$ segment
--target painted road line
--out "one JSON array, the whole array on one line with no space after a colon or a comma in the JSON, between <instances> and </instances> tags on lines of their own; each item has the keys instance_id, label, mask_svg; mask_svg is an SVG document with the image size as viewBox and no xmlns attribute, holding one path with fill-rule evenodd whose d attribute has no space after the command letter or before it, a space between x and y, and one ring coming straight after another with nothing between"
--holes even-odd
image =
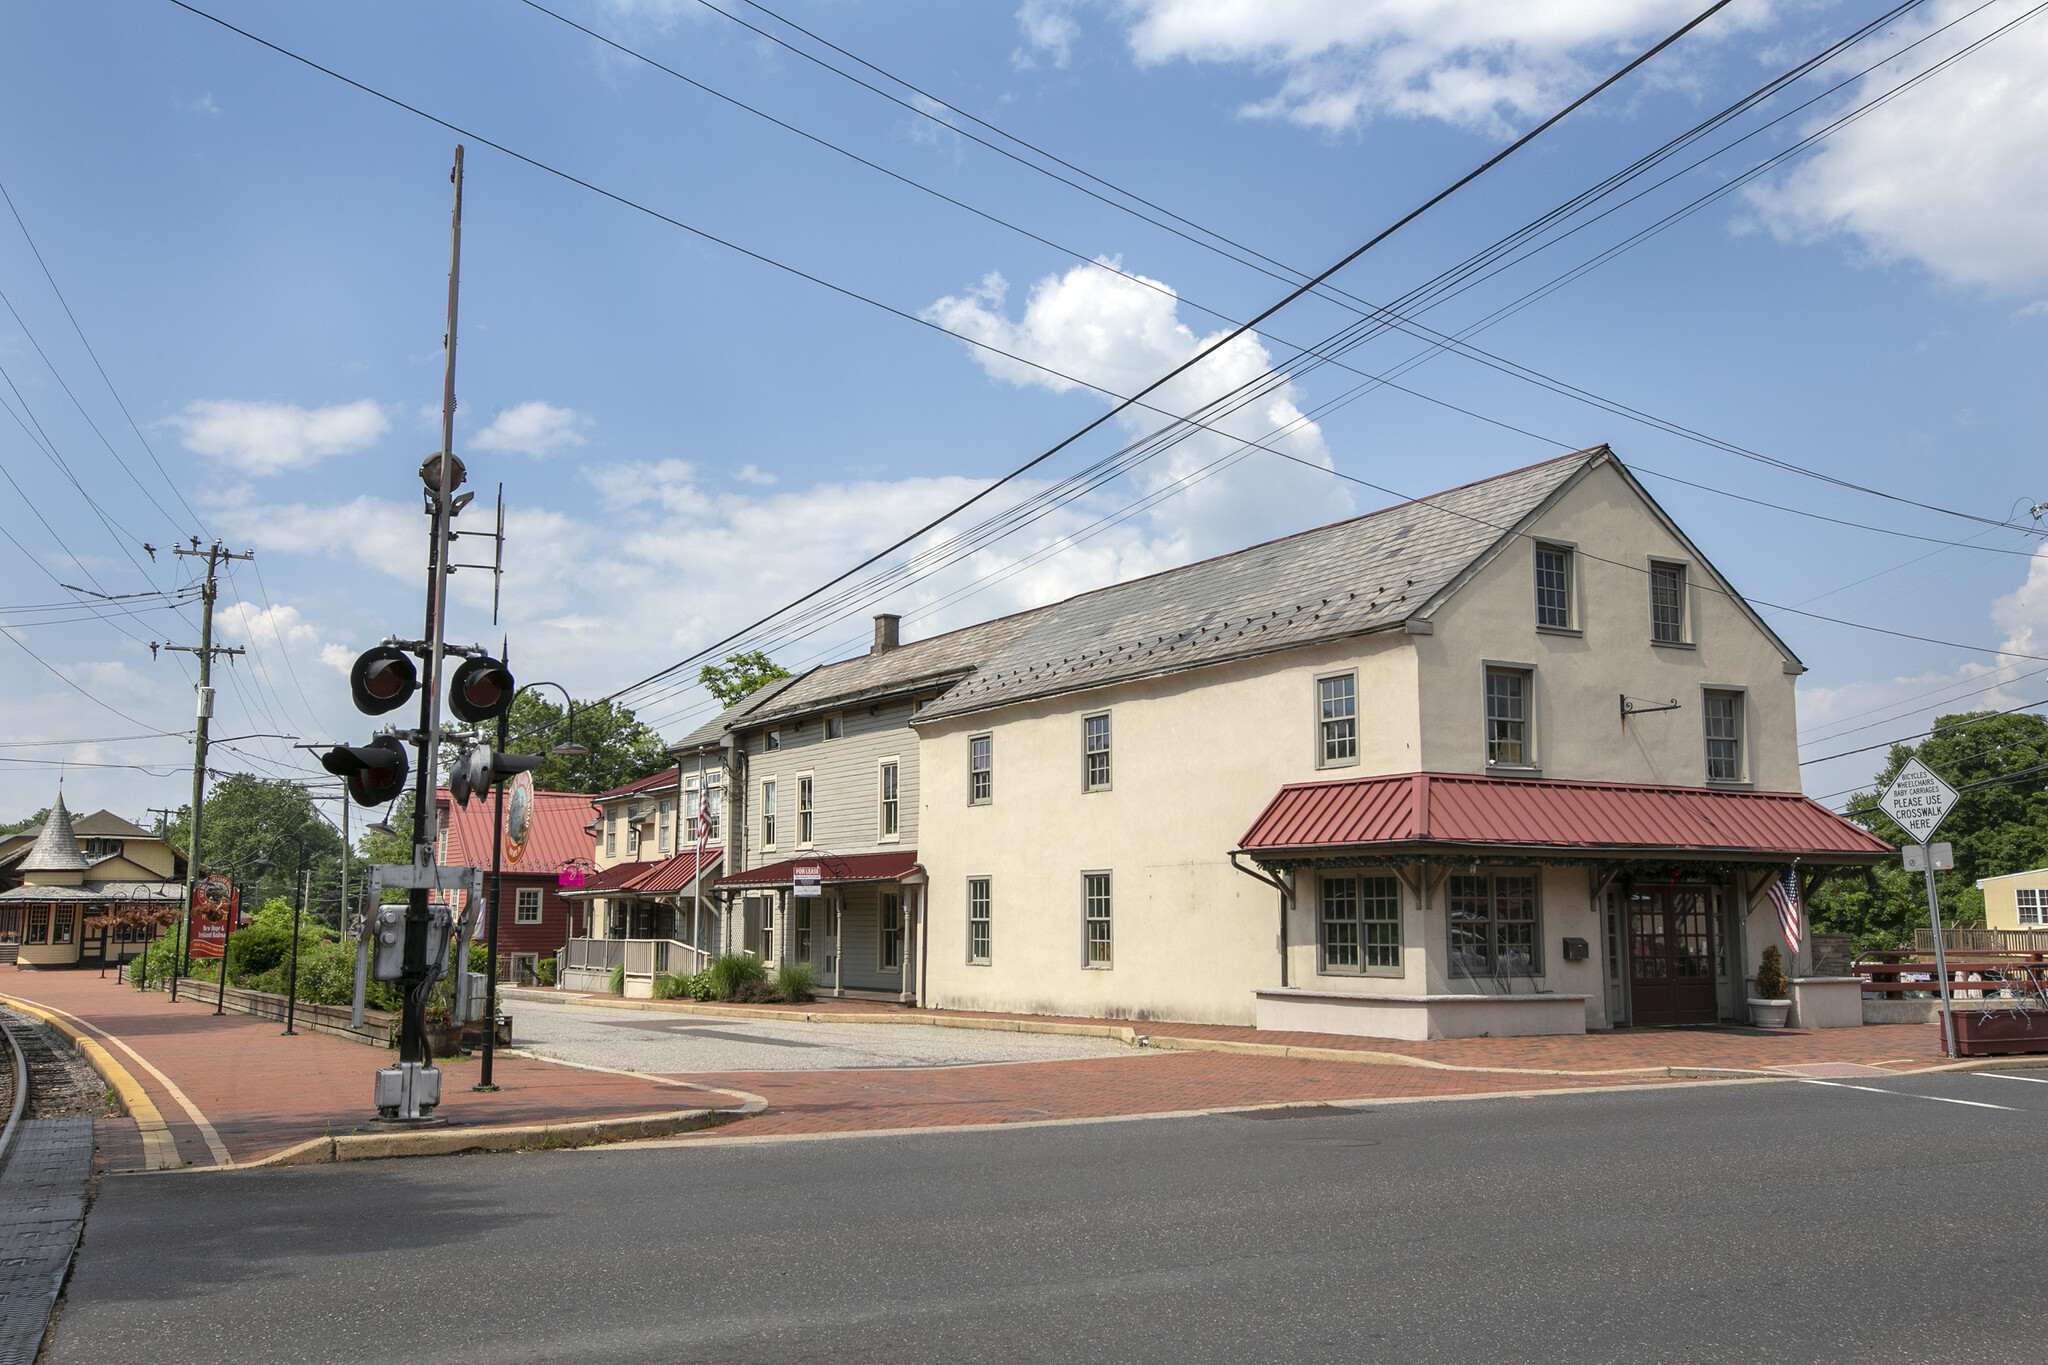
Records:
<instances>
[{"instance_id":1,"label":"painted road line","mask_svg":"<svg viewBox=\"0 0 2048 1365\"><path fill-rule=\"evenodd\" d=\"M1793 1077L1800 1083L1848 1089L1872 1093L1922 1099L1937 1102L2011 1112L2020 1112L2008 1106L1907 1092L1895 1091L1866 1086L1801 1077Z\"/></svg>"},{"instance_id":2,"label":"painted road line","mask_svg":"<svg viewBox=\"0 0 2048 1365\"><path fill-rule=\"evenodd\" d=\"M1990 1079L2002 1079L2043 1084L2048 1084L2048 1078L2032 1076L2025 1076L2000 1072L1977 1072L1971 1073Z\"/></svg>"},{"instance_id":3,"label":"painted road line","mask_svg":"<svg viewBox=\"0 0 2048 1365\"><path fill-rule=\"evenodd\" d=\"M123 1040L89 1021L54 1006L44 1004L43 1008L99 1035L128 1054L139 1065L158 1081L180 1106L202 1135L217 1165L224 1167L233 1165L233 1159L211 1123L182 1090L162 1071Z\"/></svg>"}]
</instances>

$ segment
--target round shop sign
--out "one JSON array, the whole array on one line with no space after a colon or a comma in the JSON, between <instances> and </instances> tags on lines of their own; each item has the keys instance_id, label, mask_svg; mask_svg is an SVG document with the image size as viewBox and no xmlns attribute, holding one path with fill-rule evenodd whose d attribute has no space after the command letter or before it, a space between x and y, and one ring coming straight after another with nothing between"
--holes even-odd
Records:
<instances>
[{"instance_id":1,"label":"round shop sign","mask_svg":"<svg viewBox=\"0 0 2048 1365\"><path fill-rule=\"evenodd\" d=\"M506 861L514 865L521 861L534 824L535 796L531 771L524 771L517 774L508 786L506 825L504 835Z\"/></svg>"}]
</instances>

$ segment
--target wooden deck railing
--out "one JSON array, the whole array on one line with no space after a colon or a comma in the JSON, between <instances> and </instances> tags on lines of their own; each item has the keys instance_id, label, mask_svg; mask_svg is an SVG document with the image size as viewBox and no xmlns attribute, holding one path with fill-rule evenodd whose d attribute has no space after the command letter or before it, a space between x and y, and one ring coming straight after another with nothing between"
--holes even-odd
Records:
<instances>
[{"instance_id":1,"label":"wooden deck railing","mask_svg":"<svg viewBox=\"0 0 2048 1365\"><path fill-rule=\"evenodd\" d=\"M1951 996L1970 999L2021 998L2041 1003L2048 1000L2048 951L1999 951L1950 948L1947 963ZM1930 947L1925 951L1887 951L1864 953L1851 970L1863 980L1863 994L1897 998L1929 997L1939 994L1938 968Z\"/></svg>"}]
</instances>

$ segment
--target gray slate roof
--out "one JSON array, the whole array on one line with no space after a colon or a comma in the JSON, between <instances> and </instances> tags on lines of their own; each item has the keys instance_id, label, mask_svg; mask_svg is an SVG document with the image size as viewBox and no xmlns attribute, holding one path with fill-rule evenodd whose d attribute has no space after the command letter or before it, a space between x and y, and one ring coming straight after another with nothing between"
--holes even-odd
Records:
<instances>
[{"instance_id":1,"label":"gray slate roof","mask_svg":"<svg viewBox=\"0 0 2048 1365\"><path fill-rule=\"evenodd\" d=\"M1264 544L1071 598L1029 615L1029 627L982 657L980 670L918 715L921 722L1091 687L1399 627L1450 586L1470 565L1576 476L1610 455L1600 447Z\"/></svg>"},{"instance_id":2,"label":"gray slate roof","mask_svg":"<svg viewBox=\"0 0 2048 1365\"><path fill-rule=\"evenodd\" d=\"M74 835L69 814L60 791L53 806L28 854L17 866L16 870L22 872L85 872L91 865L81 852Z\"/></svg>"},{"instance_id":3,"label":"gray slate roof","mask_svg":"<svg viewBox=\"0 0 2048 1365\"><path fill-rule=\"evenodd\" d=\"M724 710L670 747L666 752L674 754L717 745L725 734L729 724L801 681L806 675L799 675L765 684Z\"/></svg>"},{"instance_id":4,"label":"gray slate roof","mask_svg":"<svg viewBox=\"0 0 2048 1365\"><path fill-rule=\"evenodd\" d=\"M157 839L157 835L128 821L103 808L93 814L73 819L72 826L75 834L80 836L128 839Z\"/></svg>"}]
</instances>

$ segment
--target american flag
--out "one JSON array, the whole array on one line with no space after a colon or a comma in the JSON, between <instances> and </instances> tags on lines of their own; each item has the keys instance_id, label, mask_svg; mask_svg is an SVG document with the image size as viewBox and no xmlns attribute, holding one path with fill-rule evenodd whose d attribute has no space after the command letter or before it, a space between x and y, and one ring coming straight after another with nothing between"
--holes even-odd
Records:
<instances>
[{"instance_id":1,"label":"american flag","mask_svg":"<svg viewBox=\"0 0 2048 1365\"><path fill-rule=\"evenodd\" d=\"M1789 948L1794 954L1799 950L1801 939L1801 926L1798 877L1796 867L1787 867L1783 874L1769 885L1768 892L1771 899L1778 908L1781 926Z\"/></svg>"},{"instance_id":2,"label":"american flag","mask_svg":"<svg viewBox=\"0 0 2048 1365\"><path fill-rule=\"evenodd\" d=\"M696 823L698 858L701 865L708 839L708 829L710 817L709 788L700 788L698 796L698 807L696 817Z\"/></svg>"}]
</instances>

